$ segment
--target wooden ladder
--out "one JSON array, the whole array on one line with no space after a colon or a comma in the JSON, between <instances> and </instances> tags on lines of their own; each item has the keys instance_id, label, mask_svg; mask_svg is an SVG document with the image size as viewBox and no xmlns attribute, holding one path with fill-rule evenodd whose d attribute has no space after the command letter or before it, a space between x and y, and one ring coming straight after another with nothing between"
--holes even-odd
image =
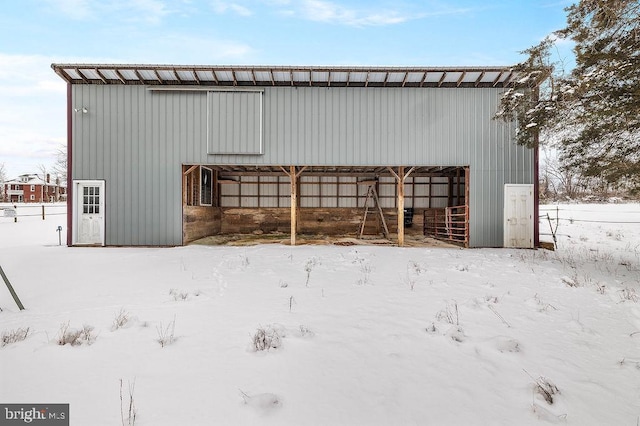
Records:
<instances>
[{"instance_id":1,"label":"wooden ladder","mask_svg":"<svg viewBox=\"0 0 640 426\"><path fill-rule=\"evenodd\" d=\"M382 209L380 205L378 195L375 186L372 184L368 186L367 195L365 202L365 208L363 217L360 228L359 238L362 238L364 230L366 224L367 216L369 212L369 200L373 199L374 204L378 211L379 217L383 227L383 234L385 238L389 238L389 233Z\"/></svg>"}]
</instances>

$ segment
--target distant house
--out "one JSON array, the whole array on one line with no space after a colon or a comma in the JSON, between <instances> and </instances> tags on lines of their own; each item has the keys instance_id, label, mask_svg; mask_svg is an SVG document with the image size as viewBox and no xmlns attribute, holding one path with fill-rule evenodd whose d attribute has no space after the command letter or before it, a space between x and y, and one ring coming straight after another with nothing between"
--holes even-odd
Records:
<instances>
[{"instance_id":1,"label":"distant house","mask_svg":"<svg viewBox=\"0 0 640 426\"><path fill-rule=\"evenodd\" d=\"M182 245L203 237L222 234L289 233L294 245L296 233L317 235L379 233L380 221L389 238L403 245L407 218L414 220L405 232L455 239L470 247L532 247L538 242L537 151L515 144L515 124L492 119L504 92L522 77L511 67L368 67L133 65L101 64L52 64L53 69L67 84L68 174L68 245L163 246ZM372 192L379 205L367 216Z\"/></svg>"},{"instance_id":2,"label":"distant house","mask_svg":"<svg viewBox=\"0 0 640 426\"><path fill-rule=\"evenodd\" d=\"M36 174L22 174L18 178L4 182L5 197L7 202L13 202L38 203L66 201L66 183L60 182L58 178L52 182L49 174L43 177Z\"/></svg>"}]
</instances>

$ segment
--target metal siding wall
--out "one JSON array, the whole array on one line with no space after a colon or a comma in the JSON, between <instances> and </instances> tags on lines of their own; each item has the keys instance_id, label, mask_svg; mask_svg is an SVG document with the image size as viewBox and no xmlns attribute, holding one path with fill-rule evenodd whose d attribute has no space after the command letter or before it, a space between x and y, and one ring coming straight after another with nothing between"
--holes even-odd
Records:
<instances>
[{"instance_id":1,"label":"metal siding wall","mask_svg":"<svg viewBox=\"0 0 640 426\"><path fill-rule=\"evenodd\" d=\"M348 165L381 165L470 166L470 216L471 246L502 246L503 184L508 183L533 183L533 152L511 142L514 127L492 119L500 95L501 89L303 88L265 88L263 100L264 155L207 155L207 92L152 92L142 86L74 85L72 89L73 105L88 107L89 114L75 113L73 119L74 156L72 173L74 179L106 179L107 185L106 243L112 245L180 245L182 238L181 190L181 164Z\"/></svg>"},{"instance_id":2,"label":"metal siding wall","mask_svg":"<svg viewBox=\"0 0 640 426\"><path fill-rule=\"evenodd\" d=\"M208 152L215 154L228 154L232 153L241 154L261 154L261 149L262 124L260 119L262 96L261 92L251 92L245 91L239 92L219 91L208 93L208 129L209 133Z\"/></svg>"},{"instance_id":3,"label":"metal siding wall","mask_svg":"<svg viewBox=\"0 0 640 426\"><path fill-rule=\"evenodd\" d=\"M75 113L73 117L73 154L72 179L104 179L106 183L106 225L105 233L107 245L178 245L182 243L181 163L189 154L201 156L200 148L202 141L193 142L198 136L204 140L206 125L205 116L200 114L206 110L206 96L181 92L175 93L150 94L143 86L125 86L74 85L72 89L73 107L87 106L88 114Z\"/></svg>"}]
</instances>

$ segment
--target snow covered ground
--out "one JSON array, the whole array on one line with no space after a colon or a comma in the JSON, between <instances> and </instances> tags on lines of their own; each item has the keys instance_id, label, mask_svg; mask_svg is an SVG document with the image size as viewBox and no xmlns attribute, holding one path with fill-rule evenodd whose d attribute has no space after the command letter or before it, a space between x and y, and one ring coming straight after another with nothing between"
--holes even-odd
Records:
<instances>
[{"instance_id":1,"label":"snow covered ground","mask_svg":"<svg viewBox=\"0 0 640 426\"><path fill-rule=\"evenodd\" d=\"M635 204L559 205L558 251L530 250L257 245L249 247L109 248L70 248L58 245L57 225L66 226L65 214L20 217L17 223L0 215L0 262L27 310L19 312L4 284L0 284L0 330L3 340L19 340L20 330L29 329L25 340L0 345L0 403L70 403L71 425L414 425L637 425L640 420L640 204ZM78 331L76 345L58 345L65 323L69 332ZM131 399L136 407L135 424L127 419ZM555 207L543 206L542 212L555 218ZM549 232L546 220L541 223L541 232ZM271 348L259 351L254 348L265 343Z\"/></svg>"}]
</instances>

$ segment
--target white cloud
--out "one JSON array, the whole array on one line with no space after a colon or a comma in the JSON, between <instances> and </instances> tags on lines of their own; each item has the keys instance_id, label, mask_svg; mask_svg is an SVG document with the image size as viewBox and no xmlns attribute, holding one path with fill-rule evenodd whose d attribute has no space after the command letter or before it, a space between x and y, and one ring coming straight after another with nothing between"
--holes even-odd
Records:
<instances>
[{"instance_id":1,"label":"white cloud","mask_svg":"<svg viewBox=\"0 0 640 426\"><path fill-rule=\"evenodd\" d=\"M61 93L66 93L65 84L60 78L56 76L50 66L52 58L38 55L12 55L0 53L0 91L4 96L0 97L0 101L14 95L26 96L31 95L41 96L48 93L60 94Z\"/></svg>"},{"instance_id":2,"label":"white cloud","mask_svg":"<svg viewBox=\"0 0 640 426\"><path fill-rule=\"evenodd\" d=\"M248 16L252 15L252 11L248 8L242 5L237 3L220 0L216 0L212 2L213 10L220 15L229 11L233 12L241 16Z\"/></svg>"},{"instance_id":3,"label":"white cloud","mask_svg":"<svg viewBox=\"0 0 640 426\"><path fill-rule=\"evenodd\" d=\"M231 62L238 63L249 57L253 50L249 45L235 41L180 34L169 34L158 37L158 44L163 46L163 50L146 52L143 56L138 55L138 61L150 63L173 63L190 64L227 63Z\"/></svg>"},{"instance_id":4,"label":"white cloud","mask_svg":"<svg viewBox=\"0 0 640 426\"><path fill-rule=\"evenodd\" d=\"M287 0L263 0L267 5L281 8L278 12L281 16L287 16L300 17L311 21L358 27L395 25L414 20L437 16L467 14L471 9L464 8L453 8L432 3L427 11L424 5L415 5L411 6L399 4L392 8L380 6L379 2L371 1L366 7L354 8L344 6L337 1L321 0L301 0L297 2L291 2Z\"/></svg>"},{"instance_id":5,"label":"white cloud","mask_svg":"<svg viewBox=\"0 0 640 426\"><path fill-rule=\"evenodd\" d=\"M413 18L408 15L403 15L394 11L380 11L372 12L349 9L332 2L321 0L303 0L301 12L306 19L316 21L343 24L353 26L370 26L391 25L401 23Z\"/></svg>"},{"instance_id":6,"label":"white cloud","mask_svg":"<svg viewBox=\"0 0 640 426\"><path fill-rule=\"evenodd\" d=\"M92 14L89 0L45 0L49 5L71 19L82 20L89 18Z\"/></svg>"},{"instance_id":7,"label":"white cloud","mask_svg":"<svg viewBox=\"0 0 640 426\"><path fill-rule=\"evenodd\" d=\"M109 19L114 15L121 15L127 20L135 22L146 22L156 24L160 22L169 14L180 11L181 7L189 6L189 2L181 2L181 4L172 3L176 9L170 9L165 1L161 0L104 0L100 1L82 0L45 0L48 4L67 17L74 20L105 19Z\"/></svg>"},{"instance_id":8,"label":"white cloud","mask_svg":"<svg viewBox=\"0 0 640 426\"><path fill-rule=\"evenodd\" d=\"M56 59L40 55L17 55L0 53L0 92L3 94L0 98L0 162L4 163L10 179L20 174L34 172L39 164L51 165L54 161L56 149L66 141L66 84L49 66Z\"/></svg>"}]
</instances>

